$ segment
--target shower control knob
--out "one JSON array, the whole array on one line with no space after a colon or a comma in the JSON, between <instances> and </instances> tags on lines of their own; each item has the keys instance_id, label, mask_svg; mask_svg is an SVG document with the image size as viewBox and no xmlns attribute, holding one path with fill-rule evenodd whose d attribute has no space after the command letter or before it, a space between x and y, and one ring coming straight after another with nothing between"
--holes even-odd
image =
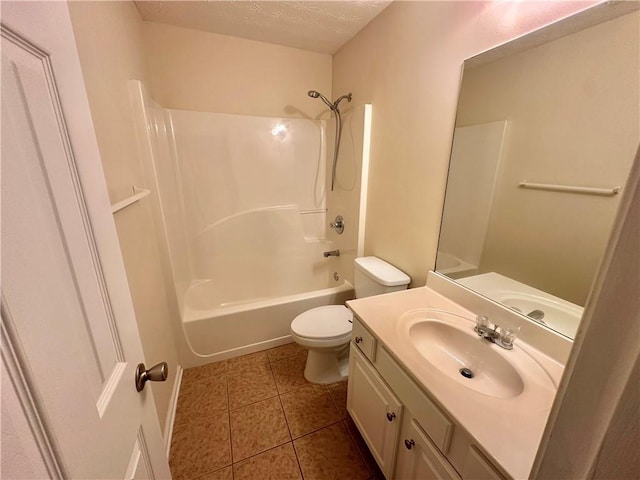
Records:
<instances>
[{"instance_id":1,"label":"shower control knob","mask_svg":"<svg viewBox=\"0 0 640 480\"><path fill-rule=\"evenodd\" d=\"M330 222L330 228L334 229L335 230L337 234L342 234L344 230L344 220L342 216L338 214L335 218L334 222Z\"/></svg>"},{"instance_id":2,"label":"shower control knob","mask_svg":"<svg viewBox=\"0 0 640 480\"><path fill-rule=\"evenodd\" d=\"M168 377L168 366L166 362L162 362L146 370L144 363L138 364L135 374L135 380L136 390L141 393L147 381L153 381L164 382Z\"/></svg>"}]
</instances>

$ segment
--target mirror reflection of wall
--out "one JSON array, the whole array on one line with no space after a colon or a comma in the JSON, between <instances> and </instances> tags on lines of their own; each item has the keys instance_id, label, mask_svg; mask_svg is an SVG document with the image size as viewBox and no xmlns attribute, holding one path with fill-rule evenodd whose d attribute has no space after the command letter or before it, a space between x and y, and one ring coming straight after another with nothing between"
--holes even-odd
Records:
<instances>
[{"instance_id":1,"label":"mirror reflection of wall","mask_svg":"<svg viewBox=\"0 0 640 480\"><path fill-rule=\"evenodd\" d=\"M527 189L520 186L523 181L554 185L609 188L624 186L639 140L639 15L636 11L499 59L491 51L465 62L436 269L467 286L519 310L544 324L544 308L524 300L549 294L546 305L549 312L554 306L572 312L579 319L611 230L619 199L618 194L603 195ZM518 282L530 288L529 295L513 296ZM489 281L491 289L502 288L502 298L482 289ZM554 328L567 336L573 336L578 321L570 328ZM516 283L498 285L504 277ZM482 277L491 271L499 275Z\"/></svg>"}]
</instances>

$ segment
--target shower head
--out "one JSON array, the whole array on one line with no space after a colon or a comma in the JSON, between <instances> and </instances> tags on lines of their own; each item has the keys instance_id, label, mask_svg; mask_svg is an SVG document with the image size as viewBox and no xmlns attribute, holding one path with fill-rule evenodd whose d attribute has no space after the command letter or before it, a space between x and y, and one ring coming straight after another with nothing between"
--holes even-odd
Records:
<instances>
[{"instance_id":1,"label":"shower head","mask_svg":"<svg viewBox=\"0 0 640 480\"><path fill-rule=\"evenodd\" d=\"M308 95L312 98L321 98L321 99L331 110L335 110L335 105L330 102L325 96L318 92L314 90L308 91Z\"/></svg>"},{"instance_id":2,"label":"shower head","mask_svg":"<svg viewBox=\"0 0 640 480\"><path fill-rule=\"evenodd\" d=\"M335 145L331 181L331 191L333 191L336 178L336 168L342 128L342 123L341 114L339 108L339 103L346 98L349 103L352 99L352 94L350 93L339 97L335 102L331 103L327 98L317 91L311 89L307 94L312 98L321 98L323 102L327 105L334 114L336 119L335 126L336 126Z\"/></svg>"}]
</instances>

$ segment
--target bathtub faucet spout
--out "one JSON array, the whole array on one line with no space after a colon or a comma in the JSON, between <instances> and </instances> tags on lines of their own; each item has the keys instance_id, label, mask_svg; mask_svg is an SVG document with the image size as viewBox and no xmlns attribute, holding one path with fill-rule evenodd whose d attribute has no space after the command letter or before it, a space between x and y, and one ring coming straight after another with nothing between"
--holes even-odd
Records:
<instances>
[{"instance_id":1,"label":"bathtub faucet spout","mask_svg":"<svg viewBox=\"0 0 640 480\"><path fill-rule=\"evenodd\" d=\"M330 257L331 256L336 256L336 257L340 256L340 252L337 248L336 250L328 251L323 252L323 256L326 258Z\"/></svg>"}]
</instances>

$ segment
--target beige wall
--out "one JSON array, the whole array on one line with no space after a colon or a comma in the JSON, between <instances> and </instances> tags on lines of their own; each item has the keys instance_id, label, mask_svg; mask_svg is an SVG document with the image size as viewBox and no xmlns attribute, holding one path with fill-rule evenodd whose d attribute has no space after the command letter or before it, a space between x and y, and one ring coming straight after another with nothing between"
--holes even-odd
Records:
<instances>
[{"instance_id":1,"label":"beige wall","mask_svg":"<svg viewBox=\"0 0 640 480\"><path fill-rule=\"evenodd\" d=\"M133 2L70 2L69 6L106 179L112 203L130 195L132 185L144 187L142 166L139 160L127 82L131 78L146 80L147 76L142 49L142 22ZM159 256L148 197L114 215L146 360L149 365L164 361L168 363L170 376L167 382L155 383L151 386L161 427L165 429L165 422L175 379L177 356L171 332L171 319L166 301Z\"/></svg>"},{"instance_id":2,"label":"beige wall","mask_svg":"<svg viewBox=\"0 0 640 480\"><path fill-rule=\"evenodd\" d=\"M327 110L319 99L312 99L306 95L309 90L318 90L329 98L331 94L331 56L282 46L150 22L144 22L145 51L149 69L151 94L156 101L167 108L238 114L297 117L316 117Z\"/></svg>"},{"instance_id":3,"label":"beige wall","mask_svg":"<svg viewBox=\"0 0 640 480\"><path fill-rule=\"evenodd\" d=\"M638 144L640 128L638 87L640 83L639 14L635 12L498 61L466 70L461 93L457 125L471 125L508 118L509 125L502 164L480 268L481 272L495 271L583 306L607 242L620 196L608 197L525 190L517 188L520 181L582 186L609 187L624 185Z\"/></svg>"},{"instance_id":4,"label":"beige wall","mask_svg":"<svg viewBox=\"0 0 640 480\"><path fill-rule=\"evenodd\" d=\"M352 91L355 104L373 103L374 109L365 254L378 256L396 265L412 277L412 286L424 285L427 271L434 266L437 242L462 63L464 59L533 29L586 7L594 2L409 2L396 1L387 8L334 56L333 92Z\"/></svg>"},{"instance_id":5,"label":"beige wall","mask_svg":"<svg viewBox=\"0 0 640 480\"><path fill-rule=\"evenodd\" d=\"M637 294L640 289L640 173L640 151L638 149L622 196L611 236L593 287L594 294L590 297L558 390L530 477L537 480L554 478L579 479L637 479L640 466L640 388L640 299Z\"/></svg>"}]
</instances>

